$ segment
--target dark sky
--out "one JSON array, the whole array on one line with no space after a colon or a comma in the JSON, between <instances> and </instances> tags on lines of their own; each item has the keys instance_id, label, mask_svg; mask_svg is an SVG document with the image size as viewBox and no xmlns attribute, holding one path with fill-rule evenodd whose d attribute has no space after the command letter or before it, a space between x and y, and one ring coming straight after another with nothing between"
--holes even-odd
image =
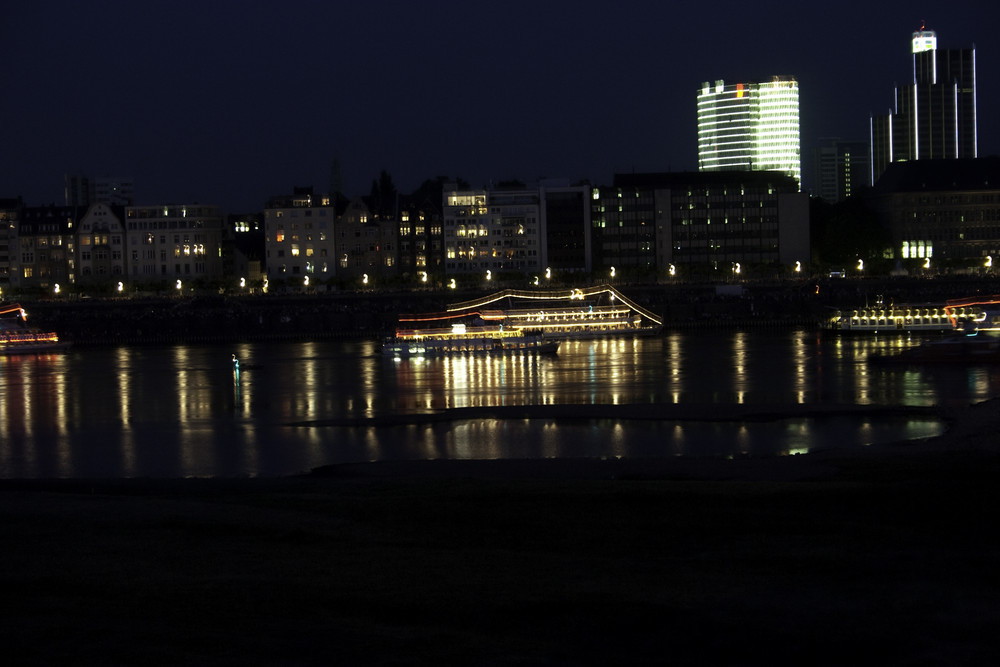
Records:
<instances>
[{"instance_id":1,"label":"dark sky","mask_svg":"<svg viewBox=\"0 0 1000 667\"><path fill-rule=\"evenodd\" d=\"M703 80L764 80L775 74L794 75L800 84L804 180L811 185L811 151L818 136L867 139L869 114L889 110L894 84L912 81L909 36L924 22L938 33L939 48L977 47L980 155L1000 154L1000 2L899 0L854 2L556 2L316 1L292 0L0 1L0 132L0 197L23 196L29 205L62 203L65 172L133 177L138 204L212 202L230 212L259 210L269 195L290 193L292 185L311 185L326 193L333 159L340 161L346 194L366 194L381 169L390 172L400 192L410 192L429 176L460 177L479 187L492 180L564 177L608 184L616 171L696 170L696 93Z\"/></svg>"}]
</instances>

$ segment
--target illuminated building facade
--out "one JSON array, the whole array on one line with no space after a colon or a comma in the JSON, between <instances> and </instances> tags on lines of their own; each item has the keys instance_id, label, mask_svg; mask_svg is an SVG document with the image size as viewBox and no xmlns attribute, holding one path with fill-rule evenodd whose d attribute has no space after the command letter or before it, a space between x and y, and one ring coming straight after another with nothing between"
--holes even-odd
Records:
<instances>
[{"instance_id":1,"label":"illuminated building facade","mask_svg":"<svg viewBox=\"0 0 1000 667\"><path fill-rule=\"evenodd\" d=\"M797 184L801 183L800 128L799 119L799 91L795 78L777 76L766 82L725 84L721 79L712 85L705 81L698 93L697 102L699 171L777 171L794 178Z\"/></svg>"},{"instance_id":2,"label":"illuminated building facade","mask_svg":"<svg viewBox=\"0 0 1000 667\"><path fill-rule=\"evenodd\" d=\"M222 249L225 232L224 218L219 207L199 204L132 207L125 207L126 263L130 280L135 283L173 284L177 281L198 281L217 280L223 277Z\"/></svg>"},{"instance_id":3,"label":"illuminated building facade","mask_svg":"<svg viewBox=\"0 0 1000 667\"><path fill-rule=\"evenodd\" d=\"M10 286L17 288L32 287L46 289L52 288L56 284L70 284L76 279L73 255L78 211L76 207L43 206L43 207L22 207L15 235L10 239Z\"/></svg>"},{"instance_id":4,"label":"illuminated building facade","mask_svg":"<svg viewBox=\"0 0 1000 667\"><path fill-rule=\"evenodd\" d=\"M336 212L329 195L315 195L312 187L295 187L291 196L271 197L264 212L265 262L268 279L272 281L285 281L291 285L300 284L304 286L305 278L327 279L335 275L335 238L334 229Z\"/></svg>"},{"instance_id":5,"label":"illuminated building facade","mask_svg":"<svg viewBox=\"0 0 1000 667\"><path fill-rule=\"evenodd\" d=\"M889 114L871 117L871 181L876 182L890 163L927 159L977 158L976 77L975 48L952 50L937 49L937 38L934 31L922 30L912 34L913 84L896 87L893 107Z\"/></svg>"},{"instance_id":6,"label":"illuminated building facade","mask_svg":"<svg viewBox=\"0 0 1000 667\"><path fill-rule=\"evenodd\" d=\"M399 268L401 276L416 277L425 274L441 274L444 270L444 255L443 226L440 197L418 196L400 196L399 201Z\"/></svg>"},{"instance_id":7,"label":"illuminated building facade","mask_svg":"<svg viewBox=\"0 0 1000 667\"><path fill-rule=\"evenodd\" d=\"M336 275L346 280L361 279L362 285L375 286L377 279L398 275L397 243L399 231L393 215L387 215L383 218L375 215L364 198L350 199L339 213L335 225L337 252Z\"/></svg>"},{"instance_id":8,"label":"illuminated building facade","mask_svg":"<svg viewBox=\"0 0 1000 667\"><path fill-rule=\"evenodd\" d=\"M871 186L870 174L869 143L861 141L845 141L835 138L824 138L819 140L819 146L815 149L814 162L815 174L814 179L815 189L813 194L830 203L839 202Z\"/></svg>"},{"instance_id":9,"label":"illuminated building facade","mask_svg":"<svg viewBox=\"0 0 1000 667\"><path fill-rule=\"evenodd\" d=\"M123 222L124 212L122 208L100 203L91 205L77 226L76 243L76 273L80 285L90 284L107 288L106 294L111 294L110 283L123 280L126 274L125 240L126 236Z\"/></svg>"},{"instance_id":10,"label":"illuminated building facade","mask_svg":"<svg viewBox=\"0 0 1000 667\"><path fill-rule=\"evenodd\" d=\"M459 189L455 184L446 184L443 194L443 232L445 272L449 274L492 274L506 271L517 272L531 272L540 270L543 261L540 194L538 189L515 185L493 189Z\"/></svg>"},{"instance_id":11,"label":"illuminated building facade","mask_svg":"<svg viewBox=\"0 0 1000 667\"><path fill-rule=\"evenodd\" d=\"M931 259L958 262L957 268L982 267L988 256L1000 261L1000 157L924 160L890 164L873 189L870 204L882 224L889 230L893 244L893 257L918 268Z\"/></svg>"}]
</instances>

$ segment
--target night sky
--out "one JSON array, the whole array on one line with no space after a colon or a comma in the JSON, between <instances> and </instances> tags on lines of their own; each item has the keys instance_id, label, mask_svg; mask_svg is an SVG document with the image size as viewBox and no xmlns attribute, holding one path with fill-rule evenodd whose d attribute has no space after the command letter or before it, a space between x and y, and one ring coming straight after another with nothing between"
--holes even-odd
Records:
<instances>
[{"instance_id":1,"label":"night sky","mask_svg":"<svg viewBox=\"0 0 1000 667\"><path fill-rule=\"evenodd\" d=\"M559 177L608 184L614 172L696 170L696 94L703 80L762 80L777 74L796 76L800 84L804 186L811 186L811 150L820 136L867 140L869 115L889 110L894 84L911 82L910 34L924 23L938 34L939 48L977 47L979 155L1000 154L1000 3L993 1L763 2L480 2L183 0L138 2L44 1L0 3L0 124L3 150L0 159L0 197L23 196L27 205L62 204L64 173L132 177L138 204L212 202L231 212L259 211L269 196L290 193L294 184L328 191L332 161L339 161L347 195L366 194L381 170L389 171L401 193L413 191L426 177L459 177L478 187L499 180Z\"/></svg>"}]
</instances>

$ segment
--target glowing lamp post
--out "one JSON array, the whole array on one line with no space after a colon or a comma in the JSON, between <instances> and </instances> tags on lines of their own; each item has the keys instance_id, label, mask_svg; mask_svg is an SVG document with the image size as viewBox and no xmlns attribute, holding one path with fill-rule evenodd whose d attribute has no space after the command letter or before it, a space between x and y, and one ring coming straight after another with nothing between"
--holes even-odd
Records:
<instances>
[{"instance_id":1,"label":"glowing lamp post","mask_svg":"<svg viewBox=\"0 0 1000 667\"><path fill-rule=\"evenodd\" d=\"M492 280L492 274L491 270L487 270L486 275L486 281L488 282Z\"/></svg>"},{"instance_id":2,"label":"glowing lamp post","mask_svg":"<svg viewBox=\"0 0 1000 667\"><path fill-rule=\"evenodd\" d=\"M456 281L453 277L449 283L449 288L452 289L456 289L457 286Z\"/></svg>"},{"instance_id":3,"label":"glowing lamp post","mask_svg":"<svg viewBox=\"0 0 1000 667\"><path fill-rule=\"evenodd\" d=\"M992 256L987 256L986 259L984 266L986 268L991 268L992 266Z\"/></svg>"},{"instance_id":4,"label":"glowing lamp post","mask_svg":"<svg viewBox=\"0 0 1000 667\"><path fill-rule=\"evenodd\" d=\"M616 268L613 266L611 266L610 269L610 276L613 280L615 278L616 272Z\"/></svg>"},{"instance_id":5,"label":"glowing lamp post","mask_svg":"<svg viewBox=\"0 0 1000 667\"><path fill-rule=\"evenodd\" d=\"M546 280L552 279L551 278L551 269L552 268L548 267L545 270L545 276Z\"/></svg>"},{"instance_id":6,"label":"glowing lamp post","mask_svg":"<svg viewBox=\"0 0 1000 667\"><path fill-rule=\"evenodd\" d=\"M428 275L426 271L422 271L421 274L421 281L422 283L426 283L428 279Z\"/></svg>"},{"instance_id":7,"label":"glowing lamp post","mask_svg":"<svg viewBox=\"0 0 1000 667\"><path fill-rule=\"evenodd\" d=\"M178 279L175 286L178 293L180 293L182 289L182 280Z\"/></svg>"},{"instance_id":8,"label":"glowing lamp post","mask_svg":"<svg viewBox=\"0 0 1000 667\"><path fill-rule=\"evenodd\" d=\"M119 294L123 294L124 288L123 282L119 281L117 285L116 289Z\"/></svg>"},{"instance_id":9,"label":"glowing lamp post","mask_svg":"<svg viewBox=\"0 0 1000 667\"><path fill-rule=\"evenodd\" d=\"M304 279L303 283L304 287L308 287L309 285L309 276L305 276Z\"/></svg>"},{"instance_id":10,"label":"glowing lamp post","mask_svg":"<svg viewBox=\"0 0 1000 667\"><path fill-rule=\"evenodd\" d=\"M857 270L860 272L864 270L864 263L863 259L858 259L858 261Z\"/></svg>"},{"instance_id":11,"label":"glowing lamp post","mask_svg":"<svg viewBox=\"0 0 1000 667\"><path fill-rule=\"evenodd\" d=\"M369 277L367 273L366 272L363 276L362 281L363 285L367 286L369 283Z\"/></svg>"},{"instance_id":12,"label":"glowing lamp post","mask_svg":"<svg viewBox=\"0 0 1000 667\"><path fill-rule=\"evenodd\" d=\"M246 281L245 277L241 277L240 280L240 288L243 289L246 287Z\"/></svg>"},{"instance_id":13,"label":"glowing lamp post","mask_svg":"<svg viewBox=\"0 0 1000 667\"><path fill-rule=\"evenodd\" d=\"M795 267L794 271L797 273L801 273L801 264L800 260L795 262Z\"/></svg>"},{"instance_id":14,"label":"glowing lamp post","mask_svg":"<svg viewBox=\"0 0 1000 667\"><path fill-rule=\"evenodd\" d=\"M54 284L53 290L54 294L59 294L60 292L60 286L57 282L56 284Z\"/></svg>"},{"instance_id":15,"label":"glowing lamp post","mask_svg":"<svg viewBox=\"0 0 1000 667\"><path fill-rule=\"evenodd\" d=\"M671 263L669 266L669 275L671 276L675 276L676 274L676 269L675 265Z\"/></svg>"}]
</instances>

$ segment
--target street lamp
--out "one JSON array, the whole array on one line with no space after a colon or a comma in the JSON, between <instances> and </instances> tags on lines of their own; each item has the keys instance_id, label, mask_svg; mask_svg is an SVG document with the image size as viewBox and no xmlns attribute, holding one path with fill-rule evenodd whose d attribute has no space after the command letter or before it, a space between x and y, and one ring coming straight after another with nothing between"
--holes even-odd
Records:
<instances>
[{"instance_id":1,"label":"street lamp","mask_svg":"<svg viewBox=\"0 0 1000 667\"><path fill-rule=\"evenodd\" d=\"M616 274L616 270L614 266L611 266L610 269L610 276L612 279L614 278Z\"/></svg>"},{"instance_id":2,"label":"street lamp","mask_svg":"<svg viewBox=\"0 0 1000 667\"><path fill-rule=\"evenodd\" d=\"M457 286L456 281L453 277L450 281L449 286L450 289L455 289Z\"/></svg>"},{"instance_id":3,"label":"street lamp","mask_svg":"<svg viewBox=\"0 0 1000 667\"><path fill-rule=\"evenodd\" d=\"M545 270L545 277L548 281L551 277L551 269L552 268L548 267Z\"/></svg>"},{"instance_id":4,"label":"street lamp","mask_svg":"<svg viewBox=\"0 0 1000 667\"><path fill-rule=\"evenodd\" d=\"M669 275L671 276L675 276L676 274L676 269L675 265L671 263L669 266Z\"/></svg>"},{"instance_id":5,"label":"street lamp","mask_svg":"<svg viewBox=\"0 0 1000 667\"><path fill-rule=\"evenodd\" d=\"M179 293L182 289L182 281L179 279L176 280L176 284L175 286L178 292Z\"/></svg>"},{"instance_id":6,"label":"street lamp","mask_svg":"<svg viewBox=\"0 0 1000 667\"><path fill-rule=\"evenodd\" d=\"M53 290L55 294L58 294L60 291L60 286L57 282L56 284L55 282Z\"/></svg>"},{"instance_id":7,"label":"street lamp","mask_svg":"<svg viewBox=\"0 0 1000 667\"><path fill-rule=\"evenodd\" d=\"M123 293L124 287L123 283L124 282L120 281L117 284L117 291L119 294Z\"/></svg>"}]
</instances>

